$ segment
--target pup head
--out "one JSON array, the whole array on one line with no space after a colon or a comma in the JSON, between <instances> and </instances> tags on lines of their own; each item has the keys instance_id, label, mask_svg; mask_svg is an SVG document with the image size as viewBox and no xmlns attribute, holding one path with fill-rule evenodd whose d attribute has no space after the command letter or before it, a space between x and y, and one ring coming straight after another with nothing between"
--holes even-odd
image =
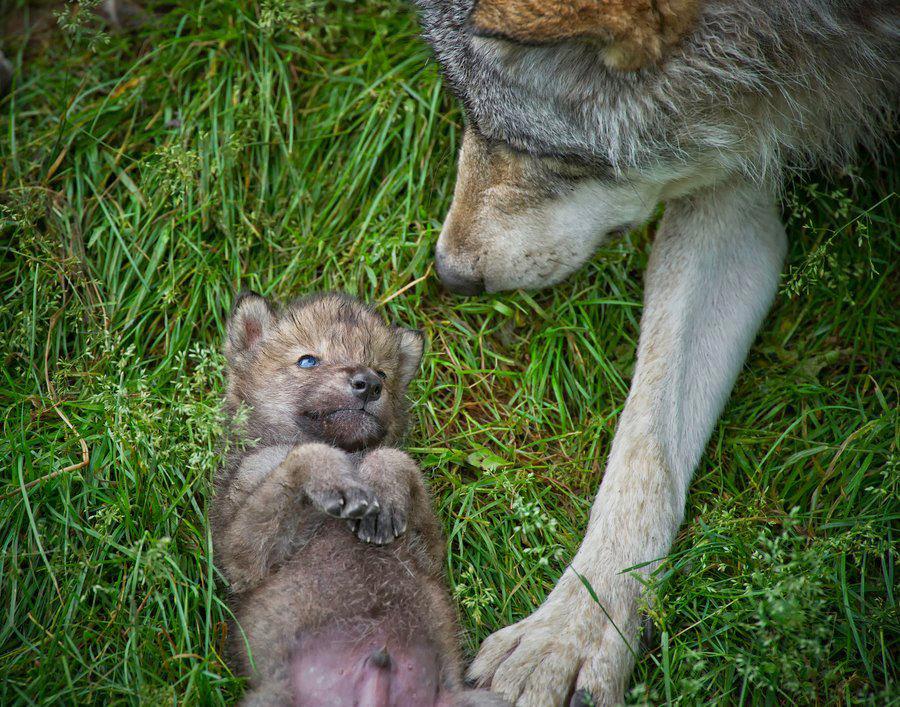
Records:
<instances>
[{"instance_id":1,"label":"pup head","mask_svg":"<svg viewBox=\"0 0 900 707\"><path fill-rule=\"evenodd\" d=\"M228 323L225 353L229 365L227 402L233 410L242 402L250 407L250 426L287 438L304 434L352 452L396 440L402 433L406 422L406 391L420 364L424 341L418 332L387 324L367 306L349 296L331 293L311 296L294 301L282 311L276 311L266 299L254 293L244 293L238 296Z\"/></svg>"}]
</instances>

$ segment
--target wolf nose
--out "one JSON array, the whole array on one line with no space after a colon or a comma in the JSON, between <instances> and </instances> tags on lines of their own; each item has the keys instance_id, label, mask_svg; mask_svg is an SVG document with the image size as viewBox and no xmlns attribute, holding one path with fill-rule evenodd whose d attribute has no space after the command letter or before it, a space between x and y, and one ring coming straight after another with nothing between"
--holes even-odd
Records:
<instances>
[{"instance_id":1,"label":"wolf nose","mask_svg":"<svg viewBox=\"0 0 900 707\"><path fill-rule=\"evenodd\" d=\"M447 262L445 257L438 251L435 255L435 262L437 274L443 286L448 290L455 293L470 296L482 293L485 289L483 279L459 272L459 271L452 268Z\"/></svg>"},{"instance_id":2,"label":"wolf nose","mask_svg":"<svg viewBox=\"0 0 900 707\"><path fill-rule=\"evenodd\" d=\"M357 372L351 376L350 385L354 395L366 402L378 400L382 391L382 384L381 380L377 374L370 370L366 370Z\"/></svg>"}]
</instances>

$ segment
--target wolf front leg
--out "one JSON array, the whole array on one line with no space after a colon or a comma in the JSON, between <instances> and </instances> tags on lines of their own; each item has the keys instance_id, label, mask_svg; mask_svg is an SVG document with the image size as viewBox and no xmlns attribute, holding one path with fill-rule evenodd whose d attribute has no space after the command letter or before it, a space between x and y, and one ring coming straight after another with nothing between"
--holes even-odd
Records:
<instances>
[{"instance_id":1,"label":"wolf front leg","mask_svg":"<svg viewBox=\"0 0 900 707\"><path fill-rule=\"evenodd\" d=\"M470 677L520 705L586 704L611 705L621 701L633 665L639 629L640 582L625 570L643 564L640 574L647 575L668 552L682 519L689 481L775 292L786 249L785 233L774 208L772 195L739 181L712 188L669 204L653 247L645 282L645 304L635 372L583 543L556 587L533 615L488 637L470 670ZM578 574L591 585L602 607L592 599Z\"/></svg>"}]
</instances>

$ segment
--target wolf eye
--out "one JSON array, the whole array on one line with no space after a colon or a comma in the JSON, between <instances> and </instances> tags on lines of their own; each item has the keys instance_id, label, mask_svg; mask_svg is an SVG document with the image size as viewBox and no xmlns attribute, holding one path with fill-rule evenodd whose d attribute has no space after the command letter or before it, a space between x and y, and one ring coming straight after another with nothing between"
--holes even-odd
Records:
<instances>
[{"instance_id":1,"label":"wolf eye","mask_svg":"<svg viewBox=\"0 0 900 707\"><path fill-rule=\"evenodd\" d=\"M319 360L315 356L309 355L304 355L298 359L297 364L300 368L311 368L316 366L319 364Z\"/></svg>"},{"instance_id":2,"label":"wolf eye","mask_svg":"<svg viewBox=\"0 0 900 707\"><path fill-rule=\"evenodd\" d=\"M384 371L380 370L379 369L376 373L382 380L386 379L387 375Z\"/></svg>"}]
</instances>

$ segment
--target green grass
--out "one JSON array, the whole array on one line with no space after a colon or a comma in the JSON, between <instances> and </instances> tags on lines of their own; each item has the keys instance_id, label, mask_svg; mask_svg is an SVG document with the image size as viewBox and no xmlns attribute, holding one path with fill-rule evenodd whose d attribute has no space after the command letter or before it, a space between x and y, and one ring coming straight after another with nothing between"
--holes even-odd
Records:
<instances>
[{"instance_id":1,"label":"green grass","mask_svg":"<svg viewBox=\"0 0 900 707\"><path fill-rule=\"evenodd\" d=\"M394 1L180 2L147 7L158 15L138 34L99 36L93 19L66 36L55 30L3 48L22 68L14 94L0 102L0 281L0 414L0 703L218 703L233 700L243 689L221 658L226 614L204 516L219 451L223 323L236 289L250 286L280 298L331 287L380 301L412 285L383 307L390 317L425 330L431 343L418 386L410 447L426 469L448 537L448 571L472 651L482 637L537 607L577 547L630 380L641 311L642 277L654 229L638 230L604 249L581 273L550 291L461 299L442 294L429 263L451 192L461 113L444 91L408 8ZM795 184L784 202L792 243L785 283L697 471L679 540L652 583L654 631L634 673L629 698L639 702L882 704L896 699L900 629L897 574L900 492L897 452L898 171L866 165L854 176ZM90 456L87 467L59 472L80 460L82 439Z\"/></svg>"}]
</instances>

